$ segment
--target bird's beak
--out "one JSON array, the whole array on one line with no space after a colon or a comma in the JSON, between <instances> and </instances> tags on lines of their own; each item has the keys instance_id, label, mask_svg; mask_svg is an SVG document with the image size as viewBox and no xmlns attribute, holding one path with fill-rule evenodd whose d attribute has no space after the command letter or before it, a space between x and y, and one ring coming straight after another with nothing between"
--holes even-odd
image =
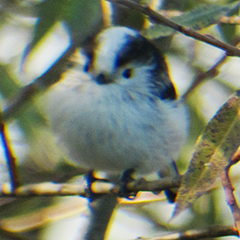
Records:
<instances>
[{"instance_id":1,"label":"bird's beak","mask_svg":"<svg viewBox=\"0 0 240 240\"><path fill-rule=\"evenodd\" d=\"M95 78L95 81L99 84L103 84L101 85L105 84L109 84L113 82L112 81L106 74L102 73L98 74Z\"/></svg>"}]
</instances>

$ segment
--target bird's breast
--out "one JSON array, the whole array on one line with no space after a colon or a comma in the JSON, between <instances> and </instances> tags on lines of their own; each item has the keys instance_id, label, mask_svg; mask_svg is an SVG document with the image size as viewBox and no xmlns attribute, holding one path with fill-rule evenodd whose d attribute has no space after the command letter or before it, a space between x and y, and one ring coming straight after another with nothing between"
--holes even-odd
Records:
<instances>
[{"instance_id":1,"label":"bird's breast","mask_svg":"<svg viewBox=\"0 0 240 240\"><path fill-rule=\"evenodd\" d=\"M82 167L90 169L121 172L127 169L133 168L143 172L149 172L154 171L177 154L173 152L178 152L182 140L181 129L176 129L176 124L171 126L177 119L172 116L172 111L168 112L168 107L152 101L124 91L120 92L106 89L102 90L93 88L91 91L84 92L70 91L64 94L58 94L53 98L60 104L54 104L51 120L54 130L58 134L60 141L66 148L70 156Z\"/></svg>"}]
</instances>

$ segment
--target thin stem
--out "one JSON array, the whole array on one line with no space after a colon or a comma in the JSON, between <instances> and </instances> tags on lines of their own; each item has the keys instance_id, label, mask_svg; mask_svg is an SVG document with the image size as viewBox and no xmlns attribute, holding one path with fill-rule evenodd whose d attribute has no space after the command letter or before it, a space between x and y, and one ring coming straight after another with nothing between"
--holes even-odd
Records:
<instances>
[{"instance_id":1,"label":"thin stem","mask_svg":"<svg viewBox=\"0 0 240 240\"><path fill-rule=\"evenodd\" d=\"M20 185L18 174L16 166L16 159L11 148L6 131L5 126L3 122L0 113L0 138L1 138L5 156L7 163L9 171L10 180L11 184L11 191L15 193L16 187L17 189Z\"/></svg>"},{"instance_id":2,"label":"thin stem","mask_svg":"<svg viewBox=\"0 0 240 240\"><path fill-rule=\"evenodd\" d=\"M182 99L186 99L193 90L202 82L208 78L212 78L218 75L218 73L217 69L226 61L227 57L227 55L224 55L209 69L205 72L202 72L196 75L195 78L190 86L186 92L182 97Z\"/></svg>"},{"instance_id":3,"label":"thin stem","mask_svg":"<svg viewBox=\"0 0 240 240\"><path fill-rule=\"evenodd\" d=\"M58 183L44 182L46 183L33 184L25 185L17 188L15 192L12 192L7 184L2 184L0 191L0 197L22 197L45 196L73 196L77 195L79 196L86 197L86 193L84 184L62 184ZM176 188L180 186L181 182L181 176L177 177L172 177L164 178L154 181L142 181L136 180L128 184L127 188L129 192L136 193L139 191L157 191L166 190L172 188ZM98 195L107 194L113 194L113 193L117 194L121 186L111 183L103 182L99 180L93 183L92 187L94 194L100 194Z\"/></svg>"},{"instance_id":4,"label":"thin stem","mask_svg":"<svg viewBox=\"0 0 240 240\"><path fill-rule=\"evenodd\" d=\"M240 210L236 199L234 194L234 190L235 190L231 182L230 176L229 175L229 171L232 165L237 163L239 160L239 154L235 154L232 160L229 165L226 169L221 175L221 180L225 191L226 197L227 202L232 212L235 224L235 226L238 232L238 235L240 232Z\"/></svg>"},{"instance_id":5,"label":"thin stem","mask_svg":"<svg viewBox=\"0 0 240 240\"><path fill-rule=\"evenodd\" d=\"M180 233L172 233L162 236L151 238L142 238L140 239L147 240L192 240L214 238L218 237L229 236L238 236L238 232L232 227L222 226L215 226L210 228L202 230L190 230Z\"/></svg>"}]
</instances>

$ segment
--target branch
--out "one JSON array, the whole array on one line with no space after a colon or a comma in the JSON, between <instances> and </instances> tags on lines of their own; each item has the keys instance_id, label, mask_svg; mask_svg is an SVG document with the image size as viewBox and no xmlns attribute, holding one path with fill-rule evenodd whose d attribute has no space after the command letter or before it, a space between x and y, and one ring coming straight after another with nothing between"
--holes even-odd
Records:
<instances>
[{"instance_id":1,"label":"branch","mask_svg":"<svg viewBox=\"0 0 240 240\"><path fill-rule=\"evenodd\" d=\"M91 213L90 215L90 219L85 236L84 235L84 240L102 240L106 234L107 227L109 226L109 222L113 212L117 203L117 195L121 187L121 186L108 183L98 180L91 185L91 189L96 197L95 197L94 201L90 202L89 205ZM17 188L14 193L8 184L2 184L0 191L0 197L23 197L42 196L68 196L75 195L85 197L89 194L86 194L85 185L81 183L75 184L59 184L51 183L47 182L47 183L36 184L32 184L24 186ZM127 185L127 188L129 192L137 193L139 191L159 191L171 188L179 187L181 182L181 177L174 177L172 178L166 178L151 182L148 182L144 180L139 180L132 182Z\"/></svg>"},{"instance_id":2,"label":"branch","mask_svg":"<svg viewBox=\"0 0 240 240\"><path fill-rule=\"evenodd\" d=\"M86 193L84 184L78 183L80 184L62 184L47 182L43 183L37 184L31 184L19 187L13 192L10 187L7 183L1 185L0 193L0 197L23 197L44 196L71 196L78 195L86 198ZM139 180L134 181L128 184L127 187L128 190L133 193L137 193L139 191L157 191L166 190L166 189L179 187L181 183L181 177L173 177L171 178L169 177L150 182L143 180L139 181ZM119 191L121 186L110 183L105 182L98 180L92 184L92 191L96 194L113 194L113 193L117 194Z\"/></svg>"},{"instance_id":3,"label":"branch","mask_svg":"<svg viewBox=\"0 0 240 240\"><path fill-rule=\"evenodd\" d=\"M110 183L103 181L98 180L91 185L91 189L96 197L95 197L94 201L89 202L90 212L91 210L90 219L84 238L84 240L102 240L106 234L106 231L113 212L117 203L117 195L120 190L121 186ZM85 188L85 184L81 183L75 184L57 184L48 182L46 183L36 184L32 184L20 187L15 190L15 192L12 192L8 184L2 184L0 191L0 197L17 197L48 196L68 196L75 195L84 197L88 197L87 196ZM139 191L159 191L171 188L179 187L181 182L181 177L175 177L171 178L166 178L151 182L148 182L144 180L137 180L128 184L127 189L129 192L136 193Z\"/></svg>"},{"instance_id":4,"label":"branch","mask_svg":"<svg viewBox=\"0 0 240 240\"><path fill-rule=\"evenodd\" d=\"M219 72L218 73L218 68L223 65L227 58L227 55L224 55L209 69L207 71L198 73L195 77L192 83L186 92L182 97L182 99L186 99L193 90L203 81L209 78L212 78L217 76Z\"/></svg>"},{"instance_id":5,"label":"branch","mask_svg":"<svg viewBox=\"0 0 240 240\"><path fill-rule=\"evenodd\" d=\"M10 179L11 187L11 191L14 192L15 192L16 188L20 186L19 177L18 179L18 174L16 166L16 159L11 148L6 131L5 126L2 120L2 116L0 111L0 136L2 143L6 160L8 168Z\"/></svg>"},{"instance_id":6,"label":"branch","mask_svg":"<svg viewBox=\"0 0 240 240\"><path fill-rule=\"evenodd\" d=\"M222 226L216 226L214 227L209 228L206 230L190 230L180 233L173 233L162 236L151 238L139 238L137 239L150 240L191 240L196 239L194 240L201 239L212 238L226 236L238 236L238 232L232 227Z\"/></svg>"},{"instance_id":7,"label":"branch","mask_svg":"<svg viewBox=\"0 0 240 240\"><path fill-rule=\"evenodd\" d=\"M221 179L225 192L226 196L226 200L230 208L233 215L234 220L236 229L237 232L239 237L240 229L240 210L236 199L234 195L234 190L235 190L231 182L229 174L229 171L232 165L236 164L240 159L240 153L238 150L234 155L229 165L226 169L221 175Z\"/></svg>"},{"instance_id":8,"label":"branch","mask_svg":"<svg viewBox=\"0 0 240 240\"><path fill-rule=\"evenodd\" d=\"M12 193L9 184L3 184L1 187L0 197L21 197L44 196L63 196L78 195L86 197L84 184L58 184L47 182L45 183L28 185L20 187L16 189L15 193ZM192 230L180 233L171 233L167 235L162 236L153 238L140 238L138 239L153 240L164 240L169 239L173 240L202 239L213 237L228 236L239 236L235 228L224 226L219 227L213 227L206 230ZM165 178L150 182L138 180L128 184L129 190L134 191L147 191L164 190L168 188L172 188L180 186L181 181L181 177L177 178L173 177L174 178ZM102 182L100 180L93 183L92 187L95 194L109 194L105 197L112 196L119 190L119 186L111 183ZM101 210L100 213L91 215L92 218L96 217L101 215ZM102 230L103 228L101 223L97 223L94 227L101 226ZM94 233L93 229L88 229L88 233ZM91 239L88 234L84 239ZM111 209L113 209L115 205L114 201ZM98 199L104 200L104 196ZM111 215L110 211L109 217L104 219L109 219ZM103 208L97 208L97 211L102 209ZM96 209L91 210L96 212ZM99 205L99 202L95 203ZM97 220L98 218L94 219Z\"/></svg>"},{"instance_id":9,"label":"branch","mask_svg":"<svg viewBox=\"0 0 240 240\"><path fill-rule=\"evenodd\" d=\"M222 18L221 16L220 23L228 24L239 25L240 23L240 16L223 16Z\"/></svg>"},{"instance_id":10,"label":"branch","mask_svg":"<svg viewBox=\"0 0 240 240\"><path fill-rule=\"evenodd\" d=\"M219 22L224 24L239 25L240 23L240 16L222 16L219 20ZM183 15L184 12L183 11L173 10L159 10L158 13L159 13L165 17L169 18L176 17Z\"/></svg>"},{"instance_id":11,"label":"branch","mask_svg":"<svg viewBox=\"0 0 240 240\"><path fill-rule=\"evenodd\" d=\"M161 24L169 27L175 30L184 34L185 35L193 38L211 45L226 51L227 55L230 56L240 56L240 49L237 48L231 45L225 43L211 36L207 35L203 35L191 29L185 27L176 23L160 14L154 11L147 6L143 6L134 2L127 0L108 0L108 1L119 4L123 5L129 8L134 9L148 16L153 21L159 24Z\"/></svg>"},{"instance_id":12,"label":"branch","mask_svg":"<svg viewBox=\"0 0 240 240\"><path fill-rule=\"evenodd\" d=\"M191 92L203 81L209 78L211 78L216 77L219 73L218 68L222 66L225 62L227 60L227 56L226 54L222 56L211 68L204 72L201 72L195 76L195 78L190 86L186 92L182 97L182 99L186 99ZM234 46L238 45L239 41L240 41L238 37L235 41Z\"/></svg>"}]
</instances>

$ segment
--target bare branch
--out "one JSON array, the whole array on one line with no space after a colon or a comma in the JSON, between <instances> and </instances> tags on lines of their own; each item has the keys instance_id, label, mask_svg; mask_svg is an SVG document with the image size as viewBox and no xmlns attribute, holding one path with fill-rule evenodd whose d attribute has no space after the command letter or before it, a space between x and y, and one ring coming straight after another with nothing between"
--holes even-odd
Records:
<instances>
[{"instance_id":1,"label":"bare branch","mask_svg":"<svg viewBox=\"0 0 240 240\"><path fill-rule=\"evenodd\" d=\"M226 24L239 25L240 23L240 16L222 16L219 21L221 23ZM159 13L165 17L169 18L181 16L184 12L183 11L173 10L161 10L157 12Z\"/></svg>"},{"instance_id":2,"label":"bare branch","mask_svg":"<svg viewBox=\"0 0 240 240\"><path fill-rule=\"evenodd\" d=\"M0 197L20 197L43 196L66 196L77 195L86 197L84 184L59 184L47 182L45 183L28 185L20 187L16 189L15 193L12 193L9 184L3 184L1 187ZM195 239L203 239L212 237L229 236L238 236L237 230L232 227L228 227L222 226L220 227L215 227L203 230L190 230L185 232L179 233L173 233L166 235L153 238L141 238L139 239L152 240L163 240L170 239L174 240ZM156 181L148 182L144 180L138 180L128 184L129 190L135 192L140 191L151 191L164 190L170 188L178 187L181 182L181 177L177 178L173 177L174 178L168 178L160 179ZM119 186L111 183L102 182L100 180L93 183L92 188L95 194L109 194L105 196L117 196L115 195L119 190ZM90 228L88 231L89 234L93 232ZM109 219L111 215L110 211L108 219ZM85 236L87 240L87 237L92 235ZM99 216L98 214L94 216ZM96 225L100 226L99 224Z\"/></svg>"},{"instance_id":3,"label":"bare branch","mask_svg":"<svg viewBox=\"0 0 240 240\"><path fill-rule=\"evenodd\" d=\"M85 185L80 183L78 184L62 184L47 182L43 183L37 184L31 184L19 187L13 193L8 184L2 184L0 191L0 197L20 197L41 196L65 196L78 195L86 198ZM166 190L166 189L179 187L181 182L181 177L165 178L150 182L143 180L137 180L132 182L127 185L129 191L135 193L139 191L157 191ZM92 184L92 191L96 194L110 194L114 193L116 194L119 192L120 186L98 180Z\"/></svg>"},{"instance_id":4,"label":"bare branch","mask_svg":"<svg viewBox=\"0 0 240 240\"><path fill-rule=\"evenodd\" d=\"M227 55L223 55L212 67L205 72L202 72L196 75L194 80L193 81L191 85L186 92L182 97L182 99L186 99L191 92L202 82L207 79L210 78L216 77L219 73L218 68L222 66L225 62L227 59ZM239 38L238 37L235 41L234 45L237 46L239 42Z\"/></svg>"},{"instance_id":5,"label":"bare branch","mask_svg":"<svg viewBox=\"0 0 240 240\"><path fill-rule=\"evenodd\" d=\"M226 169L221 175L221 180L225 191L226 197L227 202L232 212L235 224L236 230L238 232L238 236L239 236L240 230L240 210L235 197L234 192L235 189L234 188L232 185L229 174L229 171L232 165L237 163L239 160L239 151L237 151L229 165Z\"/></svg>"},{"instance_id":6,"label":"bare branch","mask_svg":"<svg viewBox=\"0 0 240 240\"><path fill-rule=\"evenodd\" d=\"M91 239L100 240L104 239L106 232L107 227L113 212L117 203L117 195L119 191L121 186L110 183L103 181L98 180L91 184L91 189L96 197L94 200L89 203L91 212L90 219L91 217L90 224L88 226L84 240L89 240ZM32 184L28 185L17 188L13 193L8 184L2 184L0 191L0 197L17 197L48 196L68 196L75 195L85 197L87 196L84 183L74 184L58 184L47 182L48 183ZM166 178L151 182L148 182L144 180L139 180L132 182L127 185L129 192L137 193L139 191L159 191L164 190L170 188L179 187L181 182L181 177L174 177L172 178Z\"/></svg>"},{"instance_id":7,"label":"bare branch","mask_svg":"<svg viewBox=\"0 0 240 240\"><path fill-rule=\"evenodd\" d=\"M220 22L225 24L229 24L238 25L240 24L240 16L223 16L222 18L221 16Z\"/></svg>"},{"instance_id":8,"label":"bare branch","mask_svg":"<svg viewBox=\"0 0 240 240\"><path fill-rule=\"evenodd\" d=\"M18 179L18 174L16 166L16 159L11 148L10 142L7 135L6 131L5 126L2 120L1 111L0 114L0 136L2 143L4 151L7 164L9 171L10 180L11 184L11 191L14 192L15 192L16 188L20 186L19 177Z\"/></svg>"},{"instance_id":9,"label":"bare branch","mask_svg":"<svg viewBox=\"0 0 240 240\"><path fill-rule=\"evenodd\" d=\"M185 94L182 97L182 99L186 99L191 92L202 82L207 79L210 78L216 77L218 74L218 68L223 65L227 58L227 55L225 55L221 57L211 68L204 72L201 72L195 76L195 78Z\"/></svg>"},{"instance_id":10,"label":"bare branch","mask_svg":"<svg viewBox=\"0 0 240 240\"><path fill-rule=\"evenodd\" d=\"M162 236L151 238L139 238L137 239L150 240L191 240L196 239L194 240L201 239L212 238L226 236L238 236L238 232L232 227L222 226L215 226L210 228L202 230L190 230L180 233L173 233Z\"/></svg>"},{"instance_id":11,"label":"bare branch","mask_svg":"<svg viewBox=\"0 0 240 240\"><path fill-rule=\"evenodd\" d=\"M227 56L240 56L240 49L237 48L233 46L223 42L211 36L207 35L203 35L191 29L185 27L176 23L160 14L154 11L147 6L143 6L134 2L127 0L108 0L108 1L123 5L129 8L134 9L148 16L153 21L159 24L162 24L184 34L185 35L193 38L211 45L226 51Z\"/></svg>"}]
</instances>

